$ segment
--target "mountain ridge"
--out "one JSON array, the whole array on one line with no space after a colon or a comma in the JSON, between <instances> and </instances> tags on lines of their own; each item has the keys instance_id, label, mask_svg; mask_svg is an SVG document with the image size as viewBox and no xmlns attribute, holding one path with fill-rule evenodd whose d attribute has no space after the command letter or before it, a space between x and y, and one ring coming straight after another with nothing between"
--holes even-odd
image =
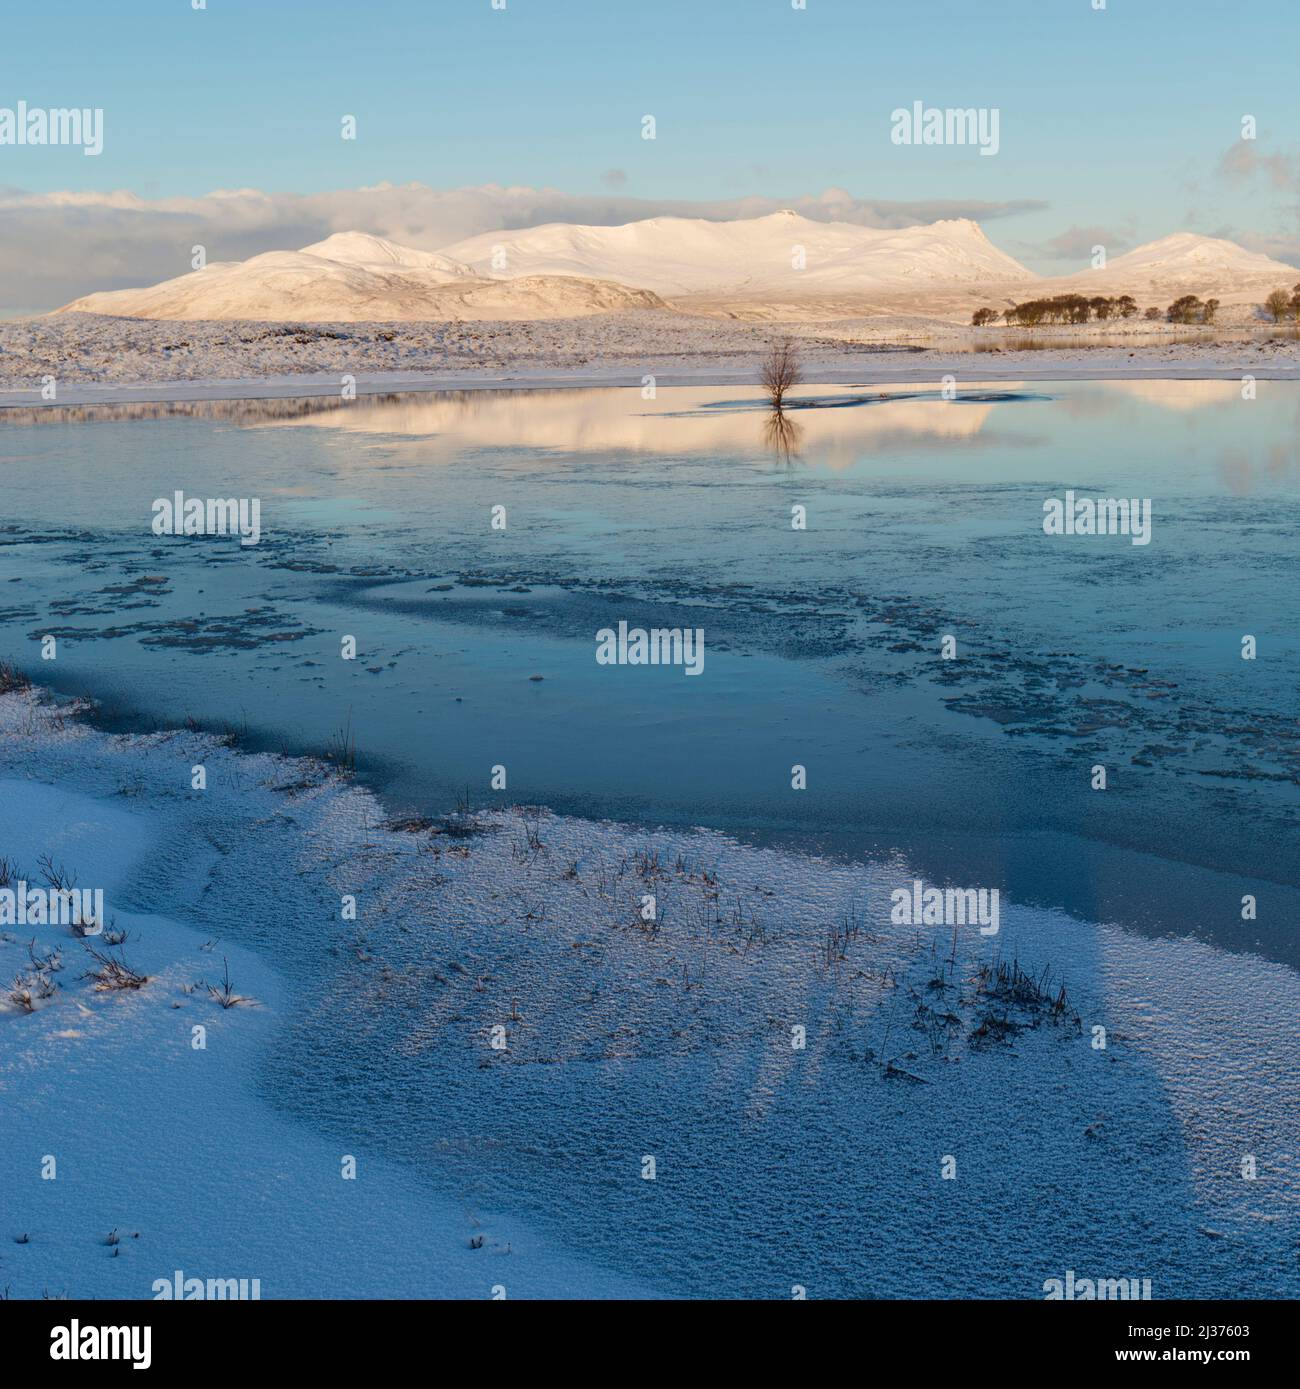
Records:
<instances>
[{"instance_id":1,"label":"mountain ridge","mask_svg":"<svg viewBox=\"0 0 1300 1389\"><path fill-rule=\"evenodd\" d=\"M1256 302L1268 291L1300 281L1300 271L1221 238L1181 231L1137 247L1098 269L1051 277L1037 275L1000 250L972 219L946 219L895 230L811 220L790 209L755 218L720 221L664 216L612 226L559 223L481 234L429 252L358 230L338 232L295 251L268 251L239 262L223 262L150 286L92 293L57 309L145 318L287 321L384 321L553 318L640 308L665 309L674 300L687 310L727 316L799 316L812 309L827 318L914 302L957 317L977 300L1009 301L1066 292L1133 293L1149 298L1190 292L1232 303Z\"/></svg>"},{"instance_id":2,"label":"mountain ridge","mask_svg":"<svg viewBox=\"0 0 1300 1389\"><path fill-rule=\"evenodd\" d=\"M611 227L557 222L520 230L485 233L444 247L441 253L470 265L479 275L503 277L521 273L575 274L612 279L669 297L773 290L781 293L862 292L914 282L986 283L1034 278L1031 272L993 245L976 221L948 219L901 229L871 228L852 223L813 221L789 209L754 218L721 221L663 216Z\"/></svg>"}]
</instances>

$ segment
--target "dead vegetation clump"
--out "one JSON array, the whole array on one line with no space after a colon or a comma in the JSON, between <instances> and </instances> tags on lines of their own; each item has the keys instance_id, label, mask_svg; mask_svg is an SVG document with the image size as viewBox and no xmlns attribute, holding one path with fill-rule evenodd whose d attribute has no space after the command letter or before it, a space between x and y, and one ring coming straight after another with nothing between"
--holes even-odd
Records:
<instances>
[{"instance_id":1,"label":"dead vegetation clump","mask_svg":"<svg viewBox=\"0 0 1300 1389\"><path fill-rule=\"evenodd\" d=\"M542 816L542 811L536 810L529 814L527 808L519 807L520 826L523 832L522 843L517 842L511 846L511 855L515 862L527 862L530 866L536 863L546 845L540 835Z\"/></svg>"},{"instance_id":2,"label":"dead vegetation clump","mask_svg":"<svg viewBox=\"0 0 1300 1389\"><path fill-rule=\"evenodd\" d=\"M205 983L210 997L224 1009L229 1009L239 1006L253 1006L256 1001L249 997L236 993L229 975L228 960L223 956L223 977L219 984Z\"/></svg>"},{"instance_id":3,"label":"dead vegetation clump","mask_svg":"<svg viewBox=\"0 0 1300 1389\"><path fill-rule=\"evenodd\" d=\"M53 997L59 985L53 976L63 968L62 951L57 947L44 954L38 952L34 936L28 945L30 968L17 972L11 985L5 992L4 997L11 1007L28 1014L35 1012L37 1004Z\"/></svg>"},{"instance_id":4,"label":"dead vegetation clump","mask_svg":"<svg viewBox=\"0 0 1300 1389\"><path fill-rule=\"evenodd\" d=\"M33 970L39 973L50 974L57 973L63 969L62 947L57 946L45 953L38 952L36 937L32 937L28 945L28 952Z\"/></svg>"},{"instance_id":5,"label":"dead vegetation clump","mask_svg":"<svg viewBox=\"0 0 1300 1389\"><path fill-rule=\"evenodd\" d=\"M338 777L349 780L356 776L357 764L356 738L352 728L352 711L349 707L344 724L329 737L325 758L334 766Z\"/></svg>"},{"instance_id":6,"label":"dead vegetation clump","mask_svg":"<svg viewBox=\"0 0 1300 1389\"><path fill-rule=\"evenodd\" d=\"M31 685L30 679L21 671L11 663L6 661L0 661L0 695L29 689Z\"/></svg>"},{"instance_id":7,"label":"dead vegetation clump","mask_svg":"<svg viewBox=\"0 0 1300 1389\"><path fill-rule=\"evenodd\" d=\"M841 914L840 918L827 926L819 948L819 961L824 971L836 968L847 961L848 951L862 933L863 924L860 910L856 904L851 903Z\"/></svg>"},{"instance_id":8,"label":"dead vegetation clump","mask_svg":"<svg viewBox=\"0 0 1300 1389\"><path fill-rule=\"evenodd\" d=\"M984 1004L978 1026L970 1033L970 1045L977 1047L1010 1040L1026 1030L1048 1022L1081 1028L1081 1019L1069 1003L1065 983L1053 983L1049 965L1036 977L1027 972L1016 957L1009 961L1001 959L979 964L975 976L976 995Z\"/></svg>"},{"instance_id":9,"label":"dead vegetation clump","mask_svg":"<svg viewBox=\"0 0 1300 1389\"><path fill-rule=\"evenodd\" d=\"M56 865L49 854L43 854L38 859L38 865L45 879L49 886L60 892L70 891L76 886L77 880L76 875L68 872L62 865Z\"/></svg>"},{"instance_id":10,"label":"dead vegetation clump","mask_svg":"<svg viewBox=\"0 0 1300 1389\"><path fill-rule=\"evenodd\" d=\"M148 982L148 976L137 971L126 962L121 946L106 947L102 952L83 940L84 947L95 963L95 968L85 972L81 977L93 980L96 992L107 992L123 990L137 990Z\"/></svg>"},{"instance_id":11,"label":"dead vegetation clump","mask_svg":"<svg viewBox=\"0 0 1300 1389\"><path fill-rule=\"evenodd\" d=\"M35 1011L36 1001L39 996L39 987L35 980L40 976L25 975L20 972L15 977L6 995L9 1003L19 1011L30 1014Z\"/></svg>"}]
</instances>

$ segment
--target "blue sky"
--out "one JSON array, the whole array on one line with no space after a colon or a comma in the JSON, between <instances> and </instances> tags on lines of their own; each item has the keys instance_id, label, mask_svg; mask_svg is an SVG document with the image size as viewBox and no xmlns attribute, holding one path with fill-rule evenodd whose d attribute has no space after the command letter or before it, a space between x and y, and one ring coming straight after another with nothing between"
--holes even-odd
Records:
<instances>
[{"instance_id":1,"label":"blue sky","mask_svg":"<svg viewBox=\"0 0 1300 1389\"><path fill-rule=\"evenodd\" d=\"M755 195L789 200L836 186L863 200L1048 205L985 224L998 244L1041 269L1056 250L1101 228L1116 249L1180 229L1253 237L1272 254L1299 241L1293 136L1300 128L1296 0L1256 0L1247 7L1210 0L1087 0L931 0L924 4L810 0L801 12L785 0L509 0L504 12L484 0L212 0L199 12L185 0L43 0L42 5L8 6L0 58L0 105L95 106L105 109L105 153L89 159L76 150L0 147L0 187L32 192L129 190L147 199L198 196L224 187L304 195L389 181L443 189L490 184L556 188L570 194L709 201ZM889 142L890 111L919 99L933 106L996 106L1001 112L1001 153L990 159L971 149L900 147ZM1238 139L1243 113L1259 119L1258 153L1275 161L1231 182L1215 171ZM339 138L344 113L358 117L357 141ZM657 140L640 138L643 114L656 115Z\"/></svg>"}]
</instances>

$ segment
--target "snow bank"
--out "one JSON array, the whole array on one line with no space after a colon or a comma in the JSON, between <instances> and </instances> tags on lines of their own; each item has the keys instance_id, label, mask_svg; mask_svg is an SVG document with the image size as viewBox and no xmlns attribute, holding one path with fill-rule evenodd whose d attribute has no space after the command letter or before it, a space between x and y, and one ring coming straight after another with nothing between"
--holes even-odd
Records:
<instances>
[{"instance_id":1,"label":"snow bank","mask_svg":"<svg viewBox=\"0 0 1300 1389\"><path fill-rule=\"evenodd\" d=\"M1292 1036L1300 984L1283 966L1003 903L997 933L900 921L894 891L914 882L908 863L848 864L747 847L716 831L666 832L516 810L395 823L372 795L311 762L245 754L197 732L109 738L23 690L0 697L0 851L29 871L42 853L107 893L109 916L142 987L99 991L82 974L82 942L38 931L37 954L63 949L53 996L0 1015L1 1180L9 1226L0 1275L16 1294L149 1296L156 1278L259 1277L263 1296L612 1294L791 1295L1039 1296L1052 1277L1152 1277L1156 1296L1295 1296L1298 1218ZM0 941L0 978L31 970L26 938ZM223 963L246 1005L219 1005ZM208 789L190 789L199 763Z\"/></svg>"},{"instance_id":2,"label":"snow bank","mask_svg":"<svg viewBox=\"0 0 1300 1389\"><path fill-rule=\"evenodd\" d=\"M27 1013L0 990L0 1175L4 1220L0 1233L0 1291L16 1297L152 1298L156 1279L257 1279L262 1298L431 1297L592 1296L644 1296L644 1286L575 1259L466 1194L437 1194L379 1154L364 1130L339 1143L283 1118L256 1094L255 1076L293 1004L295 989L256 952L147 909L149 899L203 897L214 865L232 852L249 868L260 816L292 824L286 793L270 789L294 770L271 759L237 757L205 738L108 739L60 716L25 692L0 697L0 853L33 876L42 853L107 893L110 932L128 933L120 948L93 936L86 942L148 977L140 989L101 990L83 974L96 963L70 931L39 927L0 930L0 980L34 976L29 940L40 959L59 951L62 967L47 973L57 990ZM343 815L369 798L320 779L320 768L304 768L318 783L295 794L321 798ZM185 792L193 759L207 759L219 788L205 805ZM326 951L334 934L323 915L295 925ZM292 909L292 892L259 907L266 920ZM213 995L227 977L243 1002L224 1008ZM197 836L183 856L165 822ZM348 1155L356 1160L355 1180L341 1176ZM174 890L155 891L157 879L174 875Z\"/></svg>"}]
</instances>

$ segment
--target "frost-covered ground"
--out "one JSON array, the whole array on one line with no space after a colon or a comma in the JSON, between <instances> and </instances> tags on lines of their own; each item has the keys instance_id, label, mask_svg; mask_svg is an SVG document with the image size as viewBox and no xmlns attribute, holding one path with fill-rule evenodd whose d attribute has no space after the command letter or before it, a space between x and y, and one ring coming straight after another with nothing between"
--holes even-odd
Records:
<instances>
[{"instance_id":1,"label":"frost-covered ground","mask_svg":"<svg viewBox=\"0 0 1300 1389\"><path fill-rule=\"evenodd\" d=\"M339 393L343 375L354 377L357 392L528 384L636 384L650 374L661 384L755 382L771 339L788 332L797 336L805 378L826 382L935 380L947 371L969 379L1077 379L1259 376L1269 378L1300 376L1300 341L1281 330L1226 330L1220 341L1202 341L1172 325L1040 332L1034 338L1061 345L1023 351L1024 331L999 329L975 334L938 319L896 316L813 323L751 322L675 312L649 310L526 322L275 324L260 322L170 322L70 314L0 323L0 405L41 405L43 378L55 377L58 403Z\"/></svg>"},{"instance_id":2,"label":"frost-covered ground","mask_svg":"<svg viewBox=\"0 0 1300 1389\"><path fill-rule=\"evenodd\" d=\"M149 1296L156 1277L260 1277L263 1296L579 1294L834 1295L1039 1296L1050 1277L1151 1277L1154 1296L1295 1296L1300 1287L1294 1029L1300 986L1289 968L1180 939L1153 940L1004 902L998 934L891 923L890 890L913 879L906 862L851 865L743 846L715 831L656 831L526 810L392 822L377 799L319 763L246 753L192 731L110 738L21 687L0 698L0 854L35 880L42 854L106 893L122 959L149 979L138 989L96 990L81 943L66 929L9 930L0 941L0 978L34 984L34 1012L10 999L0 1020L0 1284L17 1295ZM227 960L234 989L258 1001L224 1010L211 995ZM355 1183L339 1176L347 1154L359 1160ZM207 790L190 789L194 765L206 767Z\"/></svg>"},{"instance_id":3,"label":"frost-covered ground","mask_svg":"<svg viewBox=\"0 0 1300 1389\"><path fill-rule=\"evenodd\" d=\"M254 1094L254 1077L293 997L268 960L226 936L218 940L173 917L146 910L141 883L171 863L157 786L147 793L133 768L138 750L109 743L11 696L0 698L0 856L38 883L41 854L106 891L109 932L127 932L119 948L93 937L86 943L148 978L140 989L103 990L86 973L100 968L70 928L0 928L0 1295L149 1298L159 1277L259 1278L261 1297L491 1297L499 1284L509 1296L643 1296L645 1287L568 1256L518 1223L484 1208L471 1192L433 1193L379 1154L364 1130L342 1145L285 1119ZM205 836L223 823L235 834L256 835L256 806L274 817L279 796L261 785L275 769L252 759L240 770L228 758L218 775L239 782L212 797L241 818L205 819ZM243 1002L225 1008L213 997L227 979ZM217 858L228 847L206 836L197 856ZM145 767L170 743L163 738L139 759ZM342 1179L342 1158L356 1158L356 1179ZM34 1013L15 1003L13 994L30 991ZM207 1029L204 1048L193 1047L195 1026ZM55 993L40 999L42 974ZM189 885L197 895L207 888L201 876Z\"/></svg>"}]
</instances>

